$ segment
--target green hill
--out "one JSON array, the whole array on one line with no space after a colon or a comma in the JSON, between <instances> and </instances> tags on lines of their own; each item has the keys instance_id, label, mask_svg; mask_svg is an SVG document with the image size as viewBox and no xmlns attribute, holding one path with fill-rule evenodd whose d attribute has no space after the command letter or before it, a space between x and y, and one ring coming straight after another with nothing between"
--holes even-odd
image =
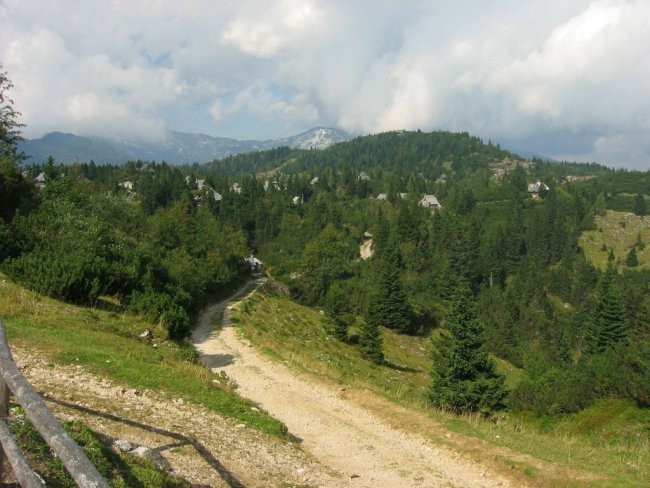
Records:
<instances>
[{"instance_id":1,"label":"green hill","mask_svg":"<svg viewBox=\"0 0 650 488\"><path fill-rule=\"evenodd\" d=\"M484 143L480 138L471 136L467 133L457 133L442 131L425 133L425 132L398 131L360 137L333 145L323 150L292 150L287 147L247 154L233 156L204 165L203 170L207 173L229 174L265 172L282 166L282 173L293 174L305 171L317 173L329 169L352 169L360 171L376 171L381 170L420 173L429 178L436 179L445 172L454 172L487 168L490 163L506 159L521 160L523 159L491 143Z\"/></svg>"}]
</instances>

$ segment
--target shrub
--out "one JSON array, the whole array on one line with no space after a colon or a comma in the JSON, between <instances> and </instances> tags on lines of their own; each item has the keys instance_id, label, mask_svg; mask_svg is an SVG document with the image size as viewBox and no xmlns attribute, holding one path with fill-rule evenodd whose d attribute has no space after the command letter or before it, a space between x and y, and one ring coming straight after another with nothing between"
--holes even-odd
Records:
<instances>
[{"instance_id":1,"label":"shrub","mask_svg":"<svg viewBox=\"0 0 650 488\"><path fill-rule=\"evenodd\" d=\"M176 340L182 339L189 334L190 326L190 319L184 308L180 305L169 295L163 292L156 292L152 290L147 290L143 292L136 290L128 297L128 310L141 314L149 321L163 323L166 327L170 338Z\"/></svg>"},{"instance_id":2,"label":"shrub","mask_svg":"<svg viewBox=\"0 0 650 488\"><path fill-rule=\"evenodd\" d=\"M93 303L103 290L102 278L106 275L107 265L103 259L80 249L74 250L36 250L9 261L7 266L9 271L18 281L39 292L55 298L80 303Z\"/></svg>"}]
</instances>

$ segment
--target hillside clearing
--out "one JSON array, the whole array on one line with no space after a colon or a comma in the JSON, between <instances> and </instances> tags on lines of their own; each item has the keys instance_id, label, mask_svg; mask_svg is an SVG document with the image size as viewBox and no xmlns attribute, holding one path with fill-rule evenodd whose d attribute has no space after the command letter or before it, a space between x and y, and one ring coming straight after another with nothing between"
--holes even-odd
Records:
<instances>
[{"instance_id":1,"label":"hillside clearing","mask_svg":"<svg viewBox=\"0 0 650 488\"><path fill-rule=\"evenodd\" d=\"M620 212L608 210L605 214L596 218L596 230L584 231L578 242L583 249L588 260L594 265L604 270L607 266L609 250L614 250L615 264L619 267L624 267L627 254L636 243L640 235L644 248L636 250L640 268L650 268L650 216L638 216L629 212Z\"/></svg>"}]
</instances>

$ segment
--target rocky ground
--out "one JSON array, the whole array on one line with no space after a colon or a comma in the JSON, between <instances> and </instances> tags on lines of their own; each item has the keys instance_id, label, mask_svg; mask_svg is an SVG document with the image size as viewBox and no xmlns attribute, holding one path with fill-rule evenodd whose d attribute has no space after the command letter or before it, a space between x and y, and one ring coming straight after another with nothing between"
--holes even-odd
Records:
<instances>
[{"instance_id":1,"label":"rocky ground","mask_svg":"<svg viewBox=\"0 0 650 488\"><path fill-rule=\"evenodd\" d=\"M197 487L245 486L249 487L294 486L307 484L319 486L338 486L338 475L300 448L297 444L279 440L263 434L199 406L188 404L179 398L170 399L156 392L134 390L91 375L78 366L52 366L43 361L29 357L22 351L13 351L19 366L36 389L48 393L44 395L50 409L61 419L81 419L93 429L116 440L126 441L135 446L145 446L160 454L173 472L185 478Z\"/></svg>"}]
</instances>

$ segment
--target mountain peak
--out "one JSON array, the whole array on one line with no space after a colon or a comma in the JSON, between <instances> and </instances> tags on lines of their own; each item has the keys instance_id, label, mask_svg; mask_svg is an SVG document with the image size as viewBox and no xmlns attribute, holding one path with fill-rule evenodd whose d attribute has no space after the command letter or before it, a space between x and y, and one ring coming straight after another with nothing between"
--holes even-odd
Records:
<instances>
[{"instance_id":1,"label":"mountain peak","mask_svg":"<svg viewBox=\"0 0 650 488\"><path fill-rule=\"evenodd\" d=\"M324 149L333 144L346 141L351 138L349 134L339 129L322 127L315 127L295 136L279 140L284 142L289 147L301 149Z\"/></svg>"},{"instance_id":2,"label":"mountain peak","mask_svg":"<svg viewBox=\"0 0 650 488\"><path fill-rule=\"evenodd\" d=\"M36 163L43 162L51 154L57 161L65 163L92 160L103 163L122 163L128 160L143 160L164 161L174 164L205 162L236 154L270 149L282 146L303 149L323 149L332 144L348 140L352 137L345 132L336 128L317 127L287 138L271 140L241 140L211 136L202 134L168 131L165 141L157 142L148 142L140 140L112 140L96 137L84 137L56 132L47 134L40 139L26 140L21 144L21 149Z\"/></svg>"}]
</instances>

